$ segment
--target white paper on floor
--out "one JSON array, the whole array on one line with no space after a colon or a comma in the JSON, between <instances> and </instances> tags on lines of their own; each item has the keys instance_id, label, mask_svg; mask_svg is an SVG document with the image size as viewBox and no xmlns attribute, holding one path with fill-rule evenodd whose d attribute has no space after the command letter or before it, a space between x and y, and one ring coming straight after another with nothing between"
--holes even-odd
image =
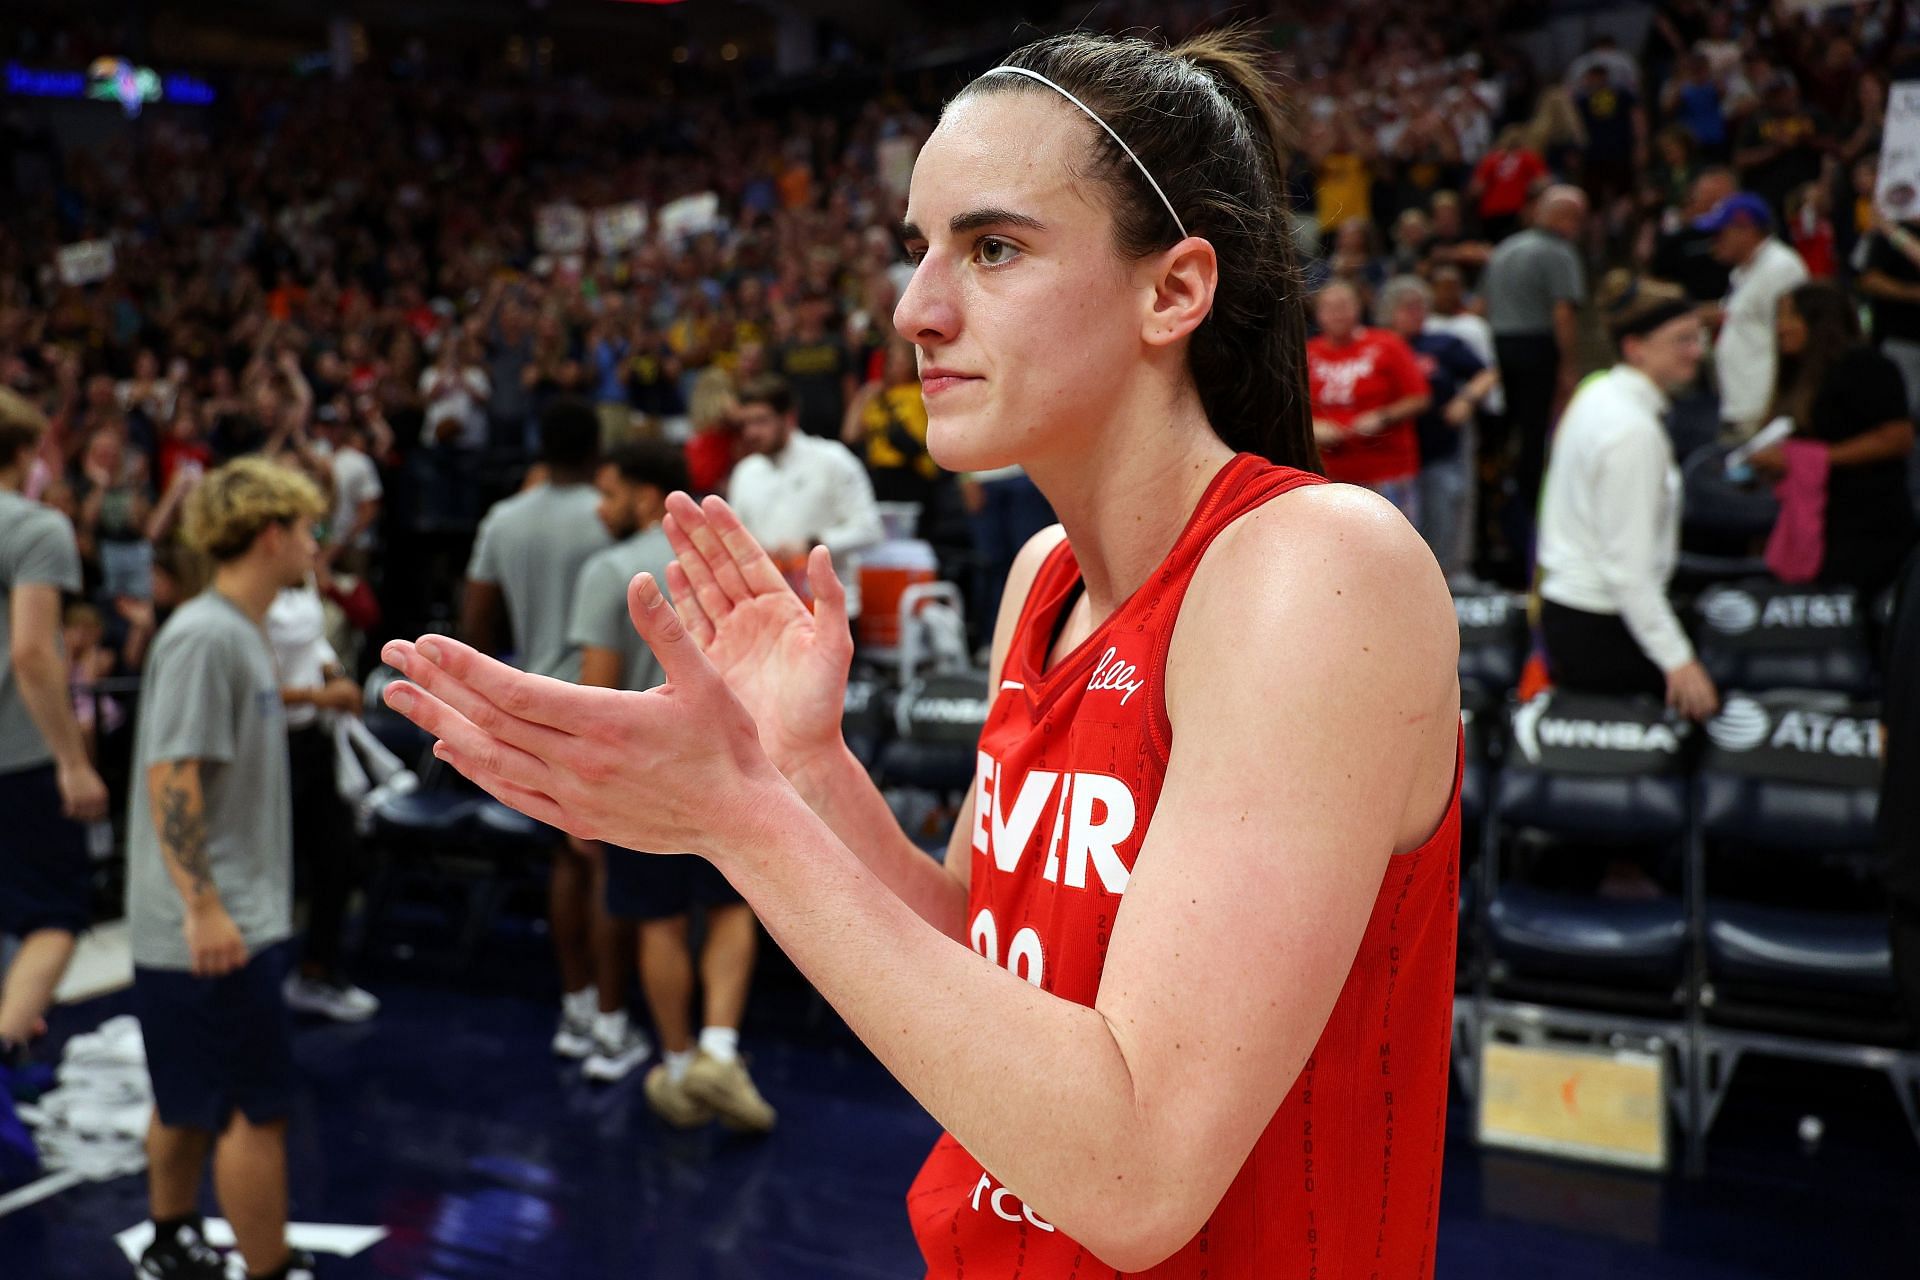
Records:
<instances>
[{"instance_id":1,"label":"white paper on floor","mask_svg":"<svg viewBox=\"0 0 1920 1280\"><path fill-rule=\"evenodd\" d=\"M45 1169L50 1173L70 1173L87 1180L104 1180L145 1169L145 1138L153 1101L138 1021L129 1015L109 1020L92 1033L77 1036L67 1043L57 1074L58 1086L34 1103L19 1105L18 1114L32 1131Z\"/></svg>"}]
</instances>

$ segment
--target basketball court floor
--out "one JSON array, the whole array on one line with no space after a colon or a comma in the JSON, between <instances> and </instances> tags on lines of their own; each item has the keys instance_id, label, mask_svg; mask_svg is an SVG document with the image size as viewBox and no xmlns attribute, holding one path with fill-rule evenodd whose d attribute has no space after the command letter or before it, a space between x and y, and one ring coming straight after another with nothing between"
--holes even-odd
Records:
<instances>
[{"instance_id":1,"label":"basketball court floor","mask_svg":"<svg viewBox=\"0 0 1920 1280\"><path fill-rule=\"evenodd\" d=\"M346 1280L903 1280L921 1275L901 1199L937 1128L781 961L768 959L748 1019L744 1047L781 1124L766 1140L665 1130L645 1108L639 1072L615 1086L592 1086L548 1053L553 1013L543 944L533 936L491 944L480 967L449 981L391 962L363 975L386 1004L376 1021L357 1027L303 1023L296 1044L305 1084L290 1136L292 1219L326 1248L321 1275ZM1877 1077L1755 1062L1744 1066L1713 1139L1706 1179L1658 1178L1476 1148L1463 1104L1451 1116L1436 1273L1445 1280L1864 1278L1920 1276L1920 1159L1887 1086ZM90 1280L130 1274L114 1238L145 1221L144 1180L139 1175L76 1186L0 1216L0 1280ZM122 993L58 1009L55 1036L73 1035L126 1008ZM1825 1125L1817 1146L1801 1142L1801 1119L1813 1114Z\"/></svg>"}]
</instances>

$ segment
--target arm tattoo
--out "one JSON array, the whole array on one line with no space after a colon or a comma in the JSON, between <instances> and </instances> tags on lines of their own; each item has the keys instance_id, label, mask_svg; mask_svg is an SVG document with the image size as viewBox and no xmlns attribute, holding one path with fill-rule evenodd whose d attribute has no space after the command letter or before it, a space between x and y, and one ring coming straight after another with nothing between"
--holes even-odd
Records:
<instances>
[{"instance_id":1,"label":"arm tattoo","mask_svg":"<svg viewBox=\"0 0 1920 1280\"><path fill-rule=\"evenodd\" d=\"M189 877L196 896L212 888L211 868L206 842L206 824L201 804L180 784L181 766L175 765L168 773L159 794L160 822L160 841L164 850Z\"/></svg>"}]
</instances>

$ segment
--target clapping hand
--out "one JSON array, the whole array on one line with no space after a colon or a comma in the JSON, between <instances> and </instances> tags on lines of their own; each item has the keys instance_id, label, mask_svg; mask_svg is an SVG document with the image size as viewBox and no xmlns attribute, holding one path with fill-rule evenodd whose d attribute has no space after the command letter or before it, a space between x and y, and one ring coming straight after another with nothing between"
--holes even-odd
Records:
<instances>
[{"instance_id":1,"label":"clapping hand","mask_svg":"<svg viewBox=\"0 0 1920 1280\"><path fill-rule=\"evenodd\" d=\"M386 688L386 702L436 738L435 754L508 806L580 838L657 851L691 851L713 858L722 851L757 843L761 826L777 808L770 793L788 788L763 749L754 720L704 653L650 574L640 574L628 585L629 616L665 671L667 683L644 693L582 686L515 670L447 637L430 635L415 643L393 641L382 655L407 678Z\"/></svg>"}]
</instances>

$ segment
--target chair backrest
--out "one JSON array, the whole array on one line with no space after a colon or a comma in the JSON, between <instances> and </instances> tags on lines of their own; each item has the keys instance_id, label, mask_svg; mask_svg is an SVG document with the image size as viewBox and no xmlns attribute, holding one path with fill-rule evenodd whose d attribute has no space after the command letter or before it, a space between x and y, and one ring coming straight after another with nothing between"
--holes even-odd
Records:
<instances>
[{"instance_id":1,"label":"chair backrest","mask_svg":"<svg viewBox=\"0 0 1920 1280\"><path fill-rule=\"evenodd\" d=\"M1873 846L1881 773L1878 751L1879 705L1821 691L1783 690L1758 695L1732 694L1707 727L1707 746L1699 774L1699 819L1704 836L1750 849L1814 855L1865 851Z\"/></svg>"},{"instance_id":2,"label":"chair backrest","mask_svg":"<svg viewBox=\"0 0 1920 1280\"><path fill-rule=\"evenodd\" d=\"M1694 604L1701 660L1720 688L1756 691L1779 688L1814 689L1863 694L1873 689L1874 665L1867 640L1866 611L1853 589L1844 587L1789 586L1767 579L1751 579L1713 586L1701 592Z\"/></svg>"},{"instance_id":3,"label":"chair backrest","mask_svg":"<svg viewBox=\"0 0 1920 1280\"><path fill-rule=\"evenodd\" d=\"M985 672L968 671L918 677L904 687L894 707L899 736L912 742L954 745L971 750L977 745L991 701Z\"/></svg>"},{"instance_id":4,"label":"chair backrest","mask_svg":"<svg viewBox=\"0 0 1920 1280\"><path fill-rule=\"evenodd\" d=\"M1693 727L1650 698L1619 698L1552 690L1514 708L1507 727L1505 755L1495 789L1494 811L1502 822L1569 838L1602 842L1648 842L1676 840L1686 831L1690 807L1687 777L1694 739Z\"/></svg>"},{"instance_id":5,"label":"chair backrest","mask_svg":"<svg viewBox=\"0 0 1920 1280\"><path fill-rule=\"evenodd\" d=\"M1516 687L1528 650L1528 627L1525 596L1497 590L1462 591L1453 596L1460 633L1459 675L1463 682L1474 684L1496 697Z\"/></svg>"}]
</instances>

